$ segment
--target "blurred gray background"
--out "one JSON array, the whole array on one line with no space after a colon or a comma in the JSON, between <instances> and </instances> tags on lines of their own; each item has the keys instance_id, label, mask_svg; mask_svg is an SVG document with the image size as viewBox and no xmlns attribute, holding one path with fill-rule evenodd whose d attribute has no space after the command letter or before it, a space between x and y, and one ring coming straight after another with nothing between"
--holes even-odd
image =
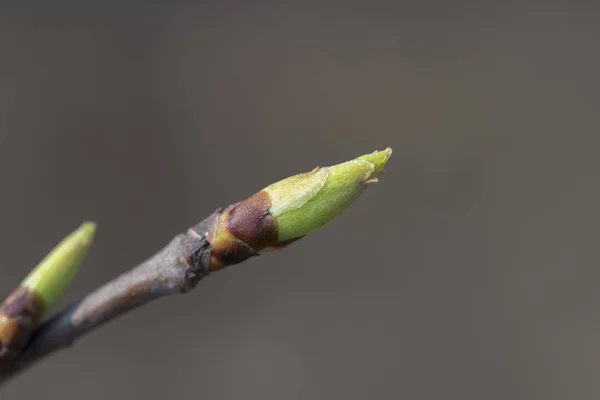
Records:
<instances>
[{"instance_id":1,"label":"blurred gray background","mask_svg":"<svg viewBox=\"0 0 600 400\"><path fill-rule=\"evenodd\" d=\"M269 254L211 276L190 293L154 302L91 333L72 349L55 354L4 388L1 399L132 399L598 399L600 395L599 189L600 97L599 6L567 2L435 2L180 2L60 3L24 2L0 6L0 293L8 293L57 241L87 219L99 222L97 241L62 306L147 258L178 234L220 206L232 203L285 176L335 163L390 145L395 151L380 185L372 188L342 217L284 251Z\"/></svg>"}]
</instances>

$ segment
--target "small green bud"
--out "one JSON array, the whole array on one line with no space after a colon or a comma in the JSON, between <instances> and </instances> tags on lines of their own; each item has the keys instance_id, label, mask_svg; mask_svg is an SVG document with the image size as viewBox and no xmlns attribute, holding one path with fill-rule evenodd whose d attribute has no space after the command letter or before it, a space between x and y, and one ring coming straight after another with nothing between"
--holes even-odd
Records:
<instances>
[{"instance_id":1,"label":"small green bud","mask_svg":"<svg viewBox=\"0 0 600 400\"><path fill-rule=\"evenodd\" d=\"M61 241L30 273L21 284L33 293L39 296L43 300L46 313L60 299L78 270L80 265L92 244L96 229L96 225L91 222L85 222L76 230Z\"/></svg>"},{"instance_id":2,"label":"small green bud","mask_svg":"<svg viewBox=\"0 0 600 400\"><path fill-rule=\"evenodd\" d=\"M391 147L334 166L317 168L310 172L292 176L271 185L240 202L218 211L192 228L195 234L190 236L187 245L190 262L196 262L194 249L205 239L210 243L210 251L209 270L216 271L226 266L236 264L248 258L268 250L284 247L297 239L322 226L343 212L361 194L368 184L375 182L392 153Z\"/></svg>"},{"instance_id":3,"label":"small green bud","mask_svg":"<svg viewBox=\"0 0 600 400\"><path fill-rule=\"evenodd\" d=\"M88 222L83 224L74 232L61 241L30 273L16 289L0 305L0 360L13 357L19 354L30 338L33 332L42 318L61 297L77 271L91 244L95 233L95 224Z\"/></svg>"},{"instance_id":4,"label":"small green bud","mask_svg":"<svg viewBox=\"0 0 600 400\"><path fill-rule=\"evenodd\" d=\"M270 215L275 218L278 229L278 237L279 243L285 241L303 236L327 223L347 209L360 195L369 183L377 182L377 177L381 172L392 153L392 149L388 148L343 163L328 167L318 168L310 172L293 176L273 184L264 189L271 199Z\"/></svg>"}]
</instances>

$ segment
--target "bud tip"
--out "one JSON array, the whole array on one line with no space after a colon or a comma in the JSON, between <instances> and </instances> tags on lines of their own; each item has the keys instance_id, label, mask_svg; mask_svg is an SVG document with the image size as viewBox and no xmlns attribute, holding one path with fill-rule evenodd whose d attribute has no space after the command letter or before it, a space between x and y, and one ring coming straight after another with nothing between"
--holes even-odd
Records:
<instances>
[{"instance_id":1,"label":"bud tip","mask_svg":"<svg viewBox=\"0 0 600 400\"><path fill-rule=\"evenodd\" d=\"M84 222L74 231L62 240L30 273L21 284L43 299L48 310L59 300L75 275L93 242L96 230L96 224L93 222Z\"/></svg>"},{"instance_id":2,"label":"bud tip","mask_svg":"<svg viewBox=\"0 0 600 400\"><path fill-rule=\"evenodd\" d=\"M85 242L82 244L87 244L92 241L95 235L96 230L97 226L95 222L87 221L80 226L76 232L78 232L82 241Z\"/></svg>"},{"instance_id":3,"label":"bud tip","mask_svg":"<svg viewBox=\"0 0 600 400\"><path fill-rule=\"evenodd\" d=\"M364 160L370 162L374 168L373 172L369 178L376 178L382 171L387 162L391 156L393 151L391 147L388 147L384 150L378 151L356 158L359 160Z\"/></svg>"}]
</instances>

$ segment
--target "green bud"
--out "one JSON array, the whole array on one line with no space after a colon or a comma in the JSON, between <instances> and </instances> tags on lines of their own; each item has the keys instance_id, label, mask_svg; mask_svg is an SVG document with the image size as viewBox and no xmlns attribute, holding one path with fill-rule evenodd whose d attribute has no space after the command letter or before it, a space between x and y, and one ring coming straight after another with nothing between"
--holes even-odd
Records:
<instances>
[{"instance_id":1,"label":"green bud","mask_svg":"<svg viewBox=\"0 0 600 400\"><path fill-rule=\"evenodd\" d=\"M95 224L91 222L85 222L76 230L60 242L30 273L21 284L43 300L45 312L51 309L54 304L60 299L78 270L80 265L92 244L96 228Z\"/></svg>"},{"instance_id":2,"label":"green bud","mask_svg":"<svg viewBox=\"0 0 600 400\"><path fill-rule=\"evenodd\" d=\"M362 156L350 161L329 167L317 168L310 172L293 176L273 184L263 190L269 195L271 202L269 212L276 220L278 232L278 241L282 242L303 236L327 223L347 209L360 195L368 184L377 182L377 177L381 172L392 153L392 148Z\"/></svg>"},{"instance_id":3,"label":"green bud","mask_svg":"<svg viewBox=\"0 0 600 400\"><path fill-rule=\"evenodd\" d=\"M208 270L215 271L227 266L239 263L264 251L282 248L299 238L322 226L343 212L361 194L368 184L375 182L392 153L391 147L334 166L317 168L310 172L292 176L269 186L248 198L215 213L192 228L195 234L189 236L186 245L190 262L196 262L194 249L206 239L211 244Z\"/></svg>"}]
</instances>

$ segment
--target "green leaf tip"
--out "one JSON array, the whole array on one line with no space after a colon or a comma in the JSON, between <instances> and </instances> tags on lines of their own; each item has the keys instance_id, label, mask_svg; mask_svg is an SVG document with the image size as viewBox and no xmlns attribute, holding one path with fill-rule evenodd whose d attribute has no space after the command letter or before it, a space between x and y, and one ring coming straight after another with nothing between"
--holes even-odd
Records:
<instances>
[{"instance_id":1,"label":"green leaf tip","mask_svg":"<svg viewBox=\"0 0 600 400\"><path fill-rule=\"evenodd\" d=\"M63 295L79 268L93 242L96 230L96 224L92 222L84 222L81 226L62 240L30 273L21 284L40 297L44 302L44 306L45 312L49 311L58 301Z\"/></svg>"},{"instance_id":2,"label":"green leaf tip","mask_svg":"<svg viewBox=\"0 0 600 400\"><path fill-rule=\"evenodd\" d=\"M375 178L377 174L380 174L383 168L391 156L393 151L392 151L391 147L388 147L384 150L380 151L376 151L370 154L364 155L356 159L359 160L364 160L369 162L373 164L374 168L373 174Z\"/></svg>"},{"instance_id":3,"label":"green leaf tip","mask_svg":"<svg viewBox=\"0 0 600 400\"><path fill-rule=\"evenodd\" d=\"M384 150L371 153L340 164L321 168L317 168L310 172L290 177L269 186L263 190L270 196L271 204L268 212L276 219L279 243L303 236L327 223L347 209L360 195L369 184L377 182L377 178L391 156L393 150L389 147Z\"/></svg>"}]
</instances>

